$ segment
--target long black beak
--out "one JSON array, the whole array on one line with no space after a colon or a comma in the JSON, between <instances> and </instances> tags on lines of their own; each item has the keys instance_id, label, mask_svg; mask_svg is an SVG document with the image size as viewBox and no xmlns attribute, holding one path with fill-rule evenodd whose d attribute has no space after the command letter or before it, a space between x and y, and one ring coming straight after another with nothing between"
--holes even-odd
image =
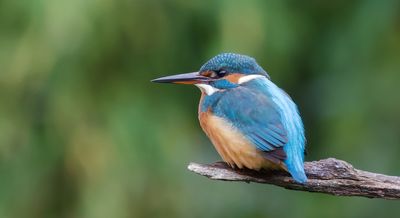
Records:
<instances>
[{"instance_id":1,"label":"long black beak","mask_svg":"<svg viewBox=\"0 0 400 218\"><path fill-rule=\"evenodd\" d=\"M204 83L210 80L210 78L201 75L197 72L194 72L190 73L180 74L169 76L163 77L152 80L151 81L151 82L162 83L166 83L185 84L193 84Z\"/></svg>"}]
</instances>

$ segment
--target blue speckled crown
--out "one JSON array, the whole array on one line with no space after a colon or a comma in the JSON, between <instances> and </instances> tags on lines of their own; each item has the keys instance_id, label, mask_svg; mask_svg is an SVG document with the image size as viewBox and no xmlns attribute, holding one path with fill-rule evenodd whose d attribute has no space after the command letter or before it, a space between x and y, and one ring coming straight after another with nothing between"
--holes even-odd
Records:
<instances>
[{"instance_id":1,"label":"blue speckled crown","mask_svg":"<svg viewBox=\"0 0 400 218\"><path fill-rule=\"evenodd\" d=\"M222 69L226 70L231 73L256 74L264 75L269 78L269 76L265 70L260 66L257 63L255 59L249 56L232 53L222 53L212 58L207 62L200 68L200 72L210 70L216 71Z\"/></svg>"}]
</instances>

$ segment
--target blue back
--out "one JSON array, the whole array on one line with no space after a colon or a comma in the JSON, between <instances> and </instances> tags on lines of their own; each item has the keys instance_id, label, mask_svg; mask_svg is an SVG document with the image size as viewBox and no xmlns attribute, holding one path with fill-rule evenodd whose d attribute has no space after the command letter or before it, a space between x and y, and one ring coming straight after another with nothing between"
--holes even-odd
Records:
<instances>
[{"instance_id":1,"label":"blue back","mask_svg":"<svg viewBox=\"0 0 400 218\"><path fill-rule=\"evenodd\" d=\"M266 78L258 78L234 88L228 88L221 92L217 92L210 96L206 95L201 103L201 111L205 112L210 108L214 115L224 118L243 133L259 150L269 152L276 150L283 147L286 155L285 163L289 171L295 180L299 182L305 182L307 179L304 170L303 165L305 141L303 125L296 106L289 96L272 82Z\"/></svg>"}]
</instances>

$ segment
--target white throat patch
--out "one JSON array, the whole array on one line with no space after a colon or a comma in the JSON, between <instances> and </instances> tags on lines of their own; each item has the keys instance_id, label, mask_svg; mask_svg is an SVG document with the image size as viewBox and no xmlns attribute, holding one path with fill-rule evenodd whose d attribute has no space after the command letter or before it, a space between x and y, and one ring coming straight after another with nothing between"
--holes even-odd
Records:
<instances>
[{"instance_id":1,"label":"white throat patch","mask_svg":"<svg viewBox=\"0 0 400 218\"><path fill-rule=\"evenodd\" d=\"M194 85L198 87L208 95L210 96L211 95L218 91L220 91L220 89L215 88L207 84L196 84Z\"/></svg>"},{"instance_id":2,"label":"white throat patch","mask_svg":"<svg viewBox=\"0 0 400 218\"><path fill-rule=\"evenodd\" d=\"M261 78L265 78L264 76L260 75L246 75L248 76L244 76L240 78L239 77L238 84L240 84L245 83L250 81L254 79Z\"/></svg>"}]
</instances>

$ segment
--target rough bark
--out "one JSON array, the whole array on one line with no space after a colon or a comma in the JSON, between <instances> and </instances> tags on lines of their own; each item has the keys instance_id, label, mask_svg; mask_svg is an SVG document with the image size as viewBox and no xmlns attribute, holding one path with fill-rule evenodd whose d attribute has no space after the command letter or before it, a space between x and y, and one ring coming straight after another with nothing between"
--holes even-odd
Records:
<instances>
[{"instance_id":1,"label":"rough bark","mask_svg":"<svg viewBox=\"0 0 400 218\"><path fill-rule=\"evenodd\" d=\"M288 189L312 192L317 192L341 196L359 196L371 198L396 199L400 199L400 177L390 176L355 169L352 165L344 161L333 158L328 158L317 161L305 162L305 169L308 179L307 183L303 184L296 183L286 172L276 171L260 171L260 172L244 169L242 170L230 168L227 164L220 162L209 164L190 163L188 167L189 170L214 180L235 181L265 183L280 186Z\"/></svg>"}]
</instances>

